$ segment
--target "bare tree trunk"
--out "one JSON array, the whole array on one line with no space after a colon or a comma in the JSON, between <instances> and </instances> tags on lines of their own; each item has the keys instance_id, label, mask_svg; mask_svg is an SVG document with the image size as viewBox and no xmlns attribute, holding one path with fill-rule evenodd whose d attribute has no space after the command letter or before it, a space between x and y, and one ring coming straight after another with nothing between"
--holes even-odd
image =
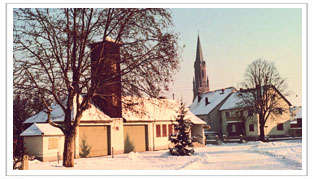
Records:
<instances>
[{"instance_id":1,"label":"bare tree trunk","mask_svg":"<svg viewBox=\"0 0 312 179\"><path fill-rule=\"evenodd\" d=\"M265 142L265 138L264 131L265 124L262 122L262 119L260 119L260 141Z\"/></svg>"},{"instance_id":2,"label":"bare tree trunk","mask_svg":"<svg viewBox=\"0 0 312 179\"><path fill-rule=\"evenodd\" d=\"M72 135L70 132L69 134L65 134L64 148L63 157L63 166L68 167L74 167L74 147L75 135Z\"/></svg>"}]
</instances>

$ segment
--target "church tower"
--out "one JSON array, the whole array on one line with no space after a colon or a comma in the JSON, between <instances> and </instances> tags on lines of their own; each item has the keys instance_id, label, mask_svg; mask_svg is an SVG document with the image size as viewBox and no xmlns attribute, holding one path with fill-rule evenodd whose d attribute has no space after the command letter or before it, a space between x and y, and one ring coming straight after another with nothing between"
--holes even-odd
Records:
<instances>
[{"instance_id":1,"label":"church tower","mask_svg":"<svg viewBox=\"0 0 312 179\"><path fill-rule=\"evenodd\" d=\"M204 60L203 57L200 41L199 35L198 34L197 44L196 55L195 64L194 62L195 80L193 77L193 100L195 99L198 94L209 92L209 82L208 77L206 74L206 65Z\"/></svg>"}]
</instances>

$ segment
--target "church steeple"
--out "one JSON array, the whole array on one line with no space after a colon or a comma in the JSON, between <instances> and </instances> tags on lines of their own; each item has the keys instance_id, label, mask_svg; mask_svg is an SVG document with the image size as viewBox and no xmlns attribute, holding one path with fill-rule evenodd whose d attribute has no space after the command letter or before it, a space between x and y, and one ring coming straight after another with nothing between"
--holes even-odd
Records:
<instances>
[{"instance_id":1,"label":"church steeple","mask_svg":"<svg viewBox=\"0 0 312 179\"><path fill-rule=\"evenodd\" d=\"M200 42L199 33L198 35L197 44L196 57L196 61L204 61L203 57L202 50Z\"/></svg>"},{"instance_id":2,"label":"church steeple","mask_svg":"<svg viewBox=\"0 0 312 179\"><path fill-rule=\"evenodd\" d=\"M193 78L193 100L195 99L198 94L209 92L209 82L208 77L206 74L206 65L204 60L200 41L199 35L198 33L197 46L196 53L196 57L194 65L195 77L195 82Z\"/></svg>"}]
</instances>

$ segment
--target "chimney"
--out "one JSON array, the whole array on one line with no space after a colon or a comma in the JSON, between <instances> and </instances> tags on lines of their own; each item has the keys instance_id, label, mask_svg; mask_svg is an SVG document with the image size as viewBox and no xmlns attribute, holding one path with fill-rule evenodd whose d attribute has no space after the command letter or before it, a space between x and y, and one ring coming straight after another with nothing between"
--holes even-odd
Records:
<instances>
[{"instance_id":1,"label":"chimney","mask_svg":"<svg viewBox=\"0 0 312 179\"><path fill-rule=\"evenodd\" d=\"M224 90L225 90L223 87L221 94L224 94Z\"/></svg>"},{"instance_id":2,"label":"chimney","mask_svg":"<svg viewBox=\"0 0 312 179\"><path fill-rule=\"evenodd\" d=\"M205 100L205 105L207 106L209 103L208 97L206 97Z\"/></svg>"}]
</instances>

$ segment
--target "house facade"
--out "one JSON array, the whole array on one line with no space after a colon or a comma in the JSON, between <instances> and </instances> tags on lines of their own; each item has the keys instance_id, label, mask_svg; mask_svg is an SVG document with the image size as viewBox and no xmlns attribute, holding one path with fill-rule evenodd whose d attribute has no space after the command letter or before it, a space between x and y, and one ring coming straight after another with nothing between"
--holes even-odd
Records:
<instances>
[{"instance_id":1,"label":"house facade","mask_svg":"<svg viewBox=\"0 0 312 179\"><path fill-rule=\"evenodd\" d=\"M205 131L209 133L209 132L222 136L222 121L221 114L219 110L219 109L229 96L235 91L235 87L228 87L230 88L221 89L207 92L199 95L194 99L193 103L189 107L191 112L204 121L208 124L210 128Z\"/></svg>"},{"instance_id":2,"label":"house facade","mask_svg":"<svg viewBox=\"0 0 312 179\"><path fill-rule=\"evenodd\" d=\"M241 95L249 92L237 91L231 95L219 109L222 119L222 134L228 138L235 138L241 135L248 140L256 140L259 138L260 134L259 118L258 114L251 110L247 106L243 107L240 105L242 101ZM276 114L271 114L267 120L265 124L264 132L266 137L282 137L289 136L290 122L290 114L288 109L291 104L287 100L287 99L281 96L278 101L278 106L279 112ZM276 90L275 88L271 90Z\"/></svg>"},{"instance_id":3,"label":"house facade","mask_svg":"<svg viewBox=\"0 0 312 179\"><path fill-rule=\"evenodd\" d=\"M137 146L142 146L139 144L145 144L145 150L142 147L139 151L168 149L169 145L170 145L169 136L175 132L174 124L177 124L177 118L179 107L179 102L175 100L168 99L146 98L137 98L131 97L126 100L131 102L137 104L131 107L123 107L124 131L125 141L125 152L128 146L126 144L131 144L129 148L134 147L134 150L138 151L136 145ZM190 120L192 124L191 131L191 136L194 137L194 141L204 145L204 125L206 125L206 122L195 116L192 112L188 110L186 114L185 118Z\"/></svg>"}]
</instances>

